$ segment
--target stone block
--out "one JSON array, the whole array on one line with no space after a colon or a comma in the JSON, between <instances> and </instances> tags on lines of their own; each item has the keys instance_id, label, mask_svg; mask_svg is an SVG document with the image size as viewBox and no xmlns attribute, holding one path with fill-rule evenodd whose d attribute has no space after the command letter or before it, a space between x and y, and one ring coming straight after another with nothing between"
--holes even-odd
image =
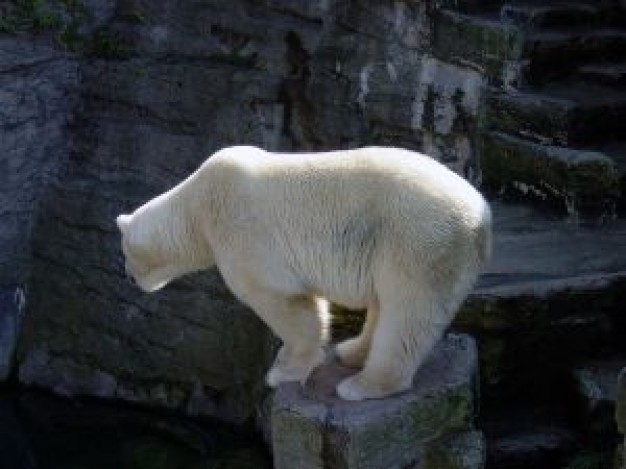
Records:
<instances>
[{"instance_id":1,"label":"stone block","mask_svg":"<svg viewBox=\"0 0 626 469\"><path fill-rule=\"evenodd\" d=\"M280 386L273 397L271 416L271 436L275 469L352 468L435 468L427 462L441 457L441 450L435 450L437 442L442 442L447 435L460 434L472 431L475 411L477 360L475 343L468 335L448 335L437 347L416 375L413 390L381 400L367 400L359 402L345 402L336 396L335 387L341 379L354 372L339 365L334 356L315 372L303 388L299 383L291 383ZM463 466L452 453L446 456L447 467L481 467L479 462ZM448 441L448 445L459 448L466 437L460 437L456 443ZM476 458L482 460L480 449Z\"/></svg>"},{"instance_id":2,"label":"stone block","mask_svg":"<svg viewBox=\"0 0 626 469\"><path fill-rule=\"evenodd\" d=\"M450 11L440 11L436 18L436 27L434 37L434 51L437 56L448 62L470 65L484 72L491 83L510 85L517 81L515 74L522 53L524 38L523 33L518 27L485 17L462 14Z\"/></svg>"},{"instance_id":3,"label":"stone block","mask_svg":"<svg viewBox=\"0 0 626 469\"><path fill-rule=\"evenodd\" d=\"M619 196L619 173L613 161L603 153L539 144L498 132L493 132L484 135L481 152L481 168L486 186L533 201L544 206L552 207L565 212L573 218L600 219L613 216L616 202Z\"/></svg>"},{"instance_id":4,"label":"stone block","mask_svg":"<svg viewBox=\"0 0 626 469\"><path fill-rule=\"evenodd\" d=\"M580 64L592 61L598 57L610 57L614 60L623 60L624 56L626 37L619 29L597 27L566 31L545 31L529 34L524 43L523 58L526 66L523 72L524 84L535 86L541 86L559 79L563 79L572 73Z\"/></svg>"},{"instance_id":5,"label":"stone block","mask_svg":"<svg viewBox=\"0 0 626 469\"><path fill-rule=\"evenodd\" d=\"M60 52L52 42L40 37L1 35L0 40L0 125L2 136L0 140L1 167L0 204L4 208L0 212L0 285L24 284L29 276L30 244L38 204L45 195L46 190L59 176L69 154L72 138L67 130L78 97L76 92L78 81L76 61Z\"/></svg>"},{"instance_id":6,"label":"stone block","mask_svg":"<svg viewBox=\"0 0 626 469\"><path fill-rule=\"evenodd\" d=\"M618 90L603 89L600 93L597 88L586 85L554 85L531 91L525 90L504 92L494 89L487 93L486 112L487 127L547 144L567 146L583 146L606 141L619 139L623 132L622 123L626 114L626 94Z\"/></svg>"}]
</instances>

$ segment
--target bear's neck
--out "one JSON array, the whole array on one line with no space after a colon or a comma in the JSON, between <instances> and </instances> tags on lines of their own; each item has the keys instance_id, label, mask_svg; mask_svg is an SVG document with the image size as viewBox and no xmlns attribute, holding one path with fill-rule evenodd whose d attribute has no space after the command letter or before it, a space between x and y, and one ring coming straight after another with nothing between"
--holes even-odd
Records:
<instances>
[{"instance_id":1,"label":"bear's neck","mask_svg":"<svg viewBox=\"0 0 626 469\"><path fill-rule=\"evenodd\" d=\"M167 244L171 250L167 254L172 263L181 263L182 274L209 268L214 264L213 256L207 239L202 229L202 224L194 207L195 199L190 192L190 187L181 184L171 190L163 201L167 205L164 213L165 219L159 225L166 227L167 232L163 234Z\"/></svg>"}]
</instances>

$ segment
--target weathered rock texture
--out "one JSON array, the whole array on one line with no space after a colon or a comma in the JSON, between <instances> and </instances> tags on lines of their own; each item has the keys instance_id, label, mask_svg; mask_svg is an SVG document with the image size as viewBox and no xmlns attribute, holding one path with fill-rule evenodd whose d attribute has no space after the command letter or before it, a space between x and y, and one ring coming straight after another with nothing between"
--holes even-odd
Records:
<instances>
[{"instance_id":1,"label":"weathered rock texture","mask_svg":"<svg viewBox=\"0 0 626 469\"><path fill-rule=\"evenodd\" d=\"M295 383L281 385L273 396L271 415L271 436L275 469L370 468L422 468L439 469L482 468L484 463L484 449L481 434L473 430L473 422L476 412L477 357L474 342L468 336L447 336L437 347L431 356L417 374L411 391L382 400L370 400L359 402L345 402L336 396L335 387L340 380L355 371L342 368L333 358L314 373L305 387Z\"/></svg>"},{"instance_id":2,"label":"weathered rock texture","mask_svg":"<svg viewBox=\"0 0 626 469\"><path fill-rule=\"evenodd\" d=\"M24 303L25 286L31 266L32 237L35 217L48 185L62 174L67 162L72 140L68 130L77 101L77 62L45 40L38 40L32 37L12 37L0 36L0 173L2 182L0 186L0 382L11 374L21 319L20 313Z\"/></svg>"},{"instance_id":3,"label":"weathered rock texture","mask_svg":"<svg viewBox=\"0 0 626 469\"><path fill-rule=\"evenodd\" d=\"M77 62L45 40L38 40L30 36L20 37L0 36L0 145L0 173L2 177L0 188L0 285L25 284L30 264L31 238L36 211L47 185L61 174L67 161L72 141L68 131L77 101L77 87L78 81Z\"/></svg>"}]
</instances>

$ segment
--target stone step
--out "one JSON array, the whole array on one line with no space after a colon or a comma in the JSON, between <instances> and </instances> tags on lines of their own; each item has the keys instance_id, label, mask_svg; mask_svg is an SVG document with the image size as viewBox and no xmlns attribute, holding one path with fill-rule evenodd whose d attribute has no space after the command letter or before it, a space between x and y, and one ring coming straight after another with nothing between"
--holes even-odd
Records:
<instances>
[{"instance_id":1,"label":"stone step","mask_svg":"<svg viewBox=\"0 0 626 469\"><path fill-rule=\"evenodd\" d=\"M609 157L614 163L619 174L620 198L618 199L617 210L617 215L620 217L626 217L626 141L606 141L595 145L589 150L600 152Z\"/></svg>"},{"instance_id":2,"label":"stone step","mask_svg":"<svg viewBox=\"0 0 626 469\"><path fill-rule=\"evenodd\" d=\"M315 469L320 468L398 469L410 467L416 469L482 469L484 462L484 445L481 433L474 429L477 365L475 343L468 335L447 335L437 346L429 358L416 374L413 390L381 400L367 400L359 402L343 401L336 396L335 387L339 380L355 371L341 367L332 355L311 377L304 387L297 383L290 383L279 386L272 398L270 417L271 437L275 469Z\"/></svg>"},{"instance_id":3,"label":"stone step","mask_svg":"<svg viewBox=\"0 0 626 469\"><path fill-rule=\"evenodd\" d=\"M482 135L480 158L482 175L485 188L506 197L531 202L538 206L568 215L572 220L587 221L602 221L614 218L620 195L620 173L613 160L603 153L541 144L499 132L490 132Z\"/></svg>"},{"instance_id":4,"label":"stone step","mask_svg":"<svg viewBox=\"0 0 626 469\"><path fill-rule=\"evenodd\" d=\"M626 62L619 62L615 63L591 63L580 66L577 70L576 75L578 78L588 83L598 84L608 86L624 89L626 89Z\"/></svg>"},{"instance_id":5,"label":"stone step","mask_svg":"<svg viewBox=\"0 0 626 469\"><path fill-rule=\"evenodd\" d=\"M518 90L505 92L491 87L487 94L486 121L488 128L522 136L543 143L557 145L577 145L598 141L621 139L626 135L626 91L577 83L546 86L539 90Z\"/></svg>"},{"instance_id":6,"label":"stone step","mask_svg":"<svg viewBox=\"0 0 626 469\"><path fill-rule=\"evenodd\" d=\"M505 204L495 201L492 205L494 216L494 255L474 291L455 319L454 329L474 334L478 339L481 375L481 391L484 400L517 399L550 404L554 409L567 401L580 402L576 389L572 385L571 371L574 366L595 356L606 356L625 352L626 319L621 312L626 300L626 221L619 220L607 227L582 227L545 216L526 206Z\"/></svg>"},{"instance_id":7,"label":"stone step","mask_svg":"<svg viewBox=\"0 0 626 469\"><path fill-rule=\"evenodd\" d=\"M583 63L591 61L618 61L626 59L626 29L605 27L597 29L575 31L553 31L535 32L525 37L521 59L524 64L521 71L523 83L527 85L537 86L569 76Z\"/></svg>"},{"instance_id":8,"label":"stone step","mask_svg":"<svg viewBox=\"0 0 626 469\"><path fill-rule=\"evenodd\" d=\"M519 68L518 63L523 49L524 33L518 26L502 22L497 13L478 15L470 15L448 10L443 10L438 12L434 22L435 27L433 45L433 53L442 60L454 63L470 64L483 70L490 83L497 85L504 85L512 81L516 82Z\"/></svg>"},{"instance_id":9,"label":"stone step","mask_svg":"<svg viewBox=\"0 0 626 469\"><path fill-rule=\"evenodd\" d=\"M626 220L618 220L606 226L582 227L539 212L528 206L492 200L494 240L492 258L481 277L473 294L473 298L495 298L508 299L523 296L531 296L542 299L557 292L566 290L574 294L578 291L603 289L620 279L626 280ZM614 307L622 306L616 303Z\"/></svg>"},{"instance_id":10,"label":"stone step","mask_svg":"<svg viewBox=\"0 0 626 469\"><path fill-rule=\"evenodd\" d=\"M539 11L546 15L557 7L541 10L541 4L523 9L509 5L500 12L485 12L478 14L470 14L449 10L439 10L436 16L433 46L434 54L442 60L473 65L483 69L490 83L499 86L541 85L573 74L580 65L592 61L612 62L626 59L626 29L609 24L601 27L589 28L587 24L583 27L566 30L554 29L534 30L522 24L523 10L531 22L533 17L541 18ZM586 4L575 8L577 14L595 8ZM544 16L543 20L538 19L534 21L551 21Z\"/></svg>"}]
</instances>

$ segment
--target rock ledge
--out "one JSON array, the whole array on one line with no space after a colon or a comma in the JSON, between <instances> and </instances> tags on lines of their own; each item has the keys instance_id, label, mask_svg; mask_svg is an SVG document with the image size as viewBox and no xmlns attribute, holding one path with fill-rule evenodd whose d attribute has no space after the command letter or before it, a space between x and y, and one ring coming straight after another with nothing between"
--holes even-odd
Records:
<instances>
[{"instance_id":1,"label":"rock ledge","mask_svg":"<svg viewBox=\"0 0 626 469\"><path fill-rule=\"evenodd\" d=\"M293 382L280 386L274 395L271 413L271 436L275 469L354 468L434 468L430 460L442 469L436 456L440 445L450 445L450 441L463 441L465 457L469 438L472 442L474 457L447 461L446 468L482 468L484 452L482 434L473 430L476 394L477 356L475 342L467 335L448 335L439 344L429 359L416 374L413 390L382 400L368 400L360 402L345 402L336 397L335 386L340 380L354 371L340 366L334 357L314 373L305 387Z\"/></svg>"}]
</instances>

